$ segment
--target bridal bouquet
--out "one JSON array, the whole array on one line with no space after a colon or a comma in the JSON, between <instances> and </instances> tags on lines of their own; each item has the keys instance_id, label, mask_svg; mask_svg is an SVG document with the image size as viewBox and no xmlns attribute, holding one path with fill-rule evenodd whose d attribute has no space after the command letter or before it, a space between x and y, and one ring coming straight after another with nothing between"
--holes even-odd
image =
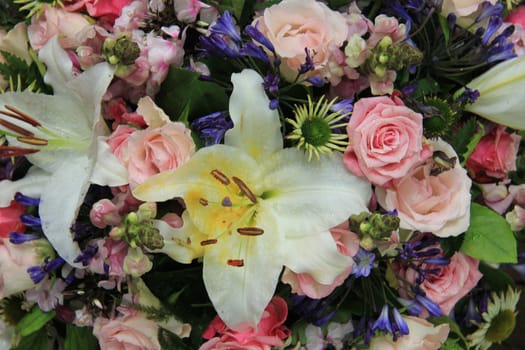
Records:
<instances>
[{"instance_id":1,"label":"bridal bouquet","mask_svg":"<svg viewBox=\"0 0 525 350\"><path fill-rule=\"evenodd\" d=\"M520 292L514 281L524 270L519 249L525 230L525 108L525 8L519 1L433 0L351 1L339 0L0 0L0 348L21 350L170 349L277 349L304 350L341 349L487 349L506 340L514 331Z\"/></svg>"}]
</instances>

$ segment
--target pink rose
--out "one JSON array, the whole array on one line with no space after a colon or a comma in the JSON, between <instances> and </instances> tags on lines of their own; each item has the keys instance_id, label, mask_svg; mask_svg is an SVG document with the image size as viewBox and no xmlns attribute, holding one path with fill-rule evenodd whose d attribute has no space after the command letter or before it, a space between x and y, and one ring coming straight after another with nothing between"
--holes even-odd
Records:
<instances>
[{"instance_id":1,"label":"pink rose","mask_svg":"<svg viewBox=\"0 0 525 350\"><path fill-rule=\"evenodd\" d=\"M472 14L477 11L483 2L487 1L491 3L492 5L496 4L497 0L444 0L441 9L441 13L445 16L452 13L459 17L463 17L468 16Z\"/></svg>"},{"instance_id":2,"label":"pink rose","mask_svg":"<svg viewBox=\"0 0 525 350\"><path fill-rule=\"evenodd\" d=\"M144 350L160 350L161 348L157 338L158 327L155 321L147 319L146 317L138 313L135 315L121 316L114 319L108 319L100 317L96 318L94 324L93 333L98 340L101 350L125 350L129 349Z\"/></svg>"},{"instance_id":3,"label":"pink rose","mask_svg":"<svg viewBox=\"0 0 525 350\"><path fill-rule=\"evenodd\" d=\"M10 232L25 232L25 227L21 221L20 216L26 212L26 207L13 200L10 205L6 207L0 208L0 238L8 238Z\"/></svg>"},{"instance_id":4,"label":"pink rose","mask_svg":"<svg viewBox=\"0 0 525 350\"><path fill-rule=\"evenodd\" d=\"M435 326L423 319L411 316L405 316L403 317L409 329L409 334L401 336L397 341L393 341L391 334L371 338L369 348L371 350L438 350L448 337L449 329L449 324L442 324Z\"/></svg>"},{"instance_id":5,"label":"pink rose","mask_svg":"<svg viewBox=\"0 0 525 350\"><path fill-rule=\"evenodd\" d=\"M195 145L190 135L190 130L186 128L184 124L179 122L169 122L158 128L149 128L133 133L130 137L128 142L126 159L129 179L131 184L139 184L151 176L163 171L177 168L189 160L190 156L194 152Z\"/></svg>"},{"instance_id":6,"label":"pink rose","mask_svg":"<svg viewBox=\"0 0 525 350\"><path fill-rule=\"evenodd\" d=\"M322 68L327 62L331 51L340 48L348 36L348 26L345 18L341 13L332 10L321 2L313 0L286 0L267 8L261 17L255 20L254 24L269 40L273 44L276 54L282 58L282 62L285 69L283 73L288 79L294 79L301 64L305 63L306 57L305 48L314 52L313 59L315 69Z\"/></svg>"},{"instance_id":7,"label":"pink rose","mask_svg":"<svg viewBox=\"0 0 525 350\"><path fill-rule=\"evenodd\" d=\"M397 209L400 220L400 227L406 229L432 233L440 237L456 236L464 232L468 228L470 220L470 193L471 181L466 172L459 164L456 158L454 167L435 175L430 174L435 162L431 159L425 163L413 168L407 175L400 179L393 180L391 188L376 188L377 201L385 210L392 210ZM430 142L435 150L444 152L448 157L457 157L453 148L442 140Z\"/></svg>"},{"instance_id":8,"label":"pink rose","mask_svg":"<svg viewBox=\"0 0 525 350\"><path fill-rule=\"evenodd\" d=\"M449 314L459 300L472 290L476 286L482 275L478 268L479 262L480 261L460 252L456 252L450 259L450 263L445 266L440 266L421 264L421 269L438 269L440 273L434 274L427 274L427 278L419 285L426 294L427 297L439 305L442 311L445 315ZM407 269L398 269L396 274L402 279L414 284L418 276L418 272L409 266Z\"/></svg>"},{"instance_id":9,"label":"pink rose","mask_svg":"<svg viewBox=\"0 0 525 350\"><path fill-rule=\"evenodd\" d=\"M87 0L85 5L88 12L90 16L95 17L109 16L113 20L121 14L122 8L129 4L130 0Z\"/></svg>"},{"instance_id":10,"label":"pink rose","mask_svg":"<svg viewBox=\"0 0 525 350\"><path fill-rule=\"evenodd\" d=\"M499 179L505 178L509 171L516 170L516 158L521 138L518 134L514 133L511 134L505 131L505 126L498 126L493 129L480 140L473 152L468 159L466 163L467 168L477 182L492 182L494 178Z\"/></svg>"},{"instance_id":11,"label":"pink rose","mask_svg":"<svg viewBox=\"0 0 525 350\"><path fill-rule=\"evenodd\" d=\"M124 164L127 154L127 148L129 139L132 134L139 131L136 128L123 124L117 126L114 132L108 137L107 142L110 148L110 151Z\"/></svg>"},{"instance_id":12,"label":"pink rose","mask_svg":"<svg viewBox=\"0 0 525 350\"><path fill-rule=\"evenodd\" d=\"M42 11L40 16L33 16L31 23L28 28L28 34L30 43L32 48L38 51L44 46L51 37L58 35L60 46L65 49L72 49L78 47L81 43L76 36L90 24L87 19L81 14L68 12L59 8L52 7L46 3L42 7Z\"/></svg>"},{"instance_id":13,"label":"pink rose","mask_svg":"<svg viewBox=\"0 0 525 350\"><path fill-rule=\"evenodd\" d=\"M251 328L241 331L235 331L227 327L221 319L217 316L213 320L203 334L203 338L209 340L201 346L199 350L270 350L274 347L284 346L283 340L287 338L291 332L284 324L287 317L288 311L286 301L280 297L274 296L266 308L260 321L256 329Z\"/></svg>"},{"instance_id":14,"label":"pink rose","mask_svg":"<svg viewBox=\"0 0 525 350\"><path fill-rule=\"evenodd\" d=\"M525 6L519 6L519 7L510 12L505 19L505 23L506 22L514 24L519 24L523 27L525 27Z\"/></svg>"},{"instance_id":15,"label":"pink rose","mask_svg":"<svg viewBox=\"0 0 525 350\"><path fill-rule=\"evenodd\" d=\"M353 113L347 126L347 131L350 143L344 155L344 161L348 169L358 176L364 176L375 185L384 186L391 180L402 178L412 168L423 161L431 155L431 146L424 144L422 121L422 115L405 106L398 98L380 97L362 98L355 103Z\"/></svg>"},{"instance_id":16,"label":"pink rose","mask_svg":"<svg viewBox=\"0 0 525 350\"><path fill-rule=\"evenodd\" d=\"M305 295L311 298L318 299L328 296L335 288L343 283L352 271L352 265L350 264L342 273L335 278L331 285L319 284L310 274L304 273L297 274L288 268L285 269L281 278L282 282L291 285L292 289L292 292L301 295ZM348 221L344 223L329 230L330 231L340 253L347 256L352 257L356 255L359 248L359 237L353 232L348 229Z\"/></svg>"},{"instance_id":17,"label":"pink rose","mask_svg":"<svg viewBox=\"0 0 525 350\"><path fill-rule=\"evenodd\" d=\"M22 292L35 286L27 271L28 268L42 263L42 258L39 253L43 247L46 247L42 240L35 240L19 244L14 244L10 242L8 238L0 238L0 300L11 295Z\"/></svg>"}]
</instances>

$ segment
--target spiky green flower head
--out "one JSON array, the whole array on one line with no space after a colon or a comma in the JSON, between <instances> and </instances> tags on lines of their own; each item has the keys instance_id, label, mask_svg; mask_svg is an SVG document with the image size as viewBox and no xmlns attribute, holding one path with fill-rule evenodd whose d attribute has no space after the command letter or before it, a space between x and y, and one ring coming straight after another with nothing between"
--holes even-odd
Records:
<instances>
[{"instance_id":1,"label":"spiky green flower head","mask_svg":"<svg viewBox=\"0 0 525 350\"><path fill-rule=\"evenodd\" d=\"M21 6L18 11L28 11L26 18L30 18L35 15L39 16L41 13L45 4L49 4L50 6L55 7L59 6L63 8L65 6L61 0L14 0L14 3Z\"/></svg>"},{"instance_id":2,"label":"spiky green flower head","mask_svg":"<svg viewBox=\"0 0 525 350\"><path fill-rule=\"evenodd\" d=\"M424 99L423 104L419 106L424 117L423 121L424 129L424 133L427 138L432 138L445 136L449 132L451 127L456 120L457 113L448 101L435 97L428 97Z\"/></svg>"},{"instance_id":3,"label":"spiky green flower head","mask_svg":"<svg viewBox=\"0 0 525 350\"><path fill-rule=\"evenodd\" d=\"M285 120L293 126L293 130L286 138L295 142L298 149L304 149L308 156L309 162L314 154L318 161L321 154L328 154L334 151L339 151L344 152L348 144L348 137L346 133L338 133L337 130L347 125L345 118L349 116L352 112L345 112L342 110L330 111L336 100L327 101L323 95L315 104L308 95L308 103L296 106L294 112L294 119L288 118Z\"/></svg>"},{"instance_id":4,"label":"spiky green flower head","mask_svg":"<svg viewBox=\"0 0 525 350\"><path fill-rule=\"evenodd\" d=\"M467 338L471 347L476 350L488 350L493 343L499 344L508 338L512 333L516 324L516 306L519 300L521 291L512 289L510 286L506 292L497 293L495 292L491 294L492 300L489 300L486 312L481 315L483 320L481 323L477 324L478 328L474 333L470 334Z\"/></svg>"}]
</instances>

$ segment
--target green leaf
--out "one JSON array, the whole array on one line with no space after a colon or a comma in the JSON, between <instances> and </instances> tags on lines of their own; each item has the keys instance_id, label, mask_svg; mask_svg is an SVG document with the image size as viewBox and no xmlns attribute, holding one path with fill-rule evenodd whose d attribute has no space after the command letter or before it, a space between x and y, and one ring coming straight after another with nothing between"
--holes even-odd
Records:
<instances>
[{"instance_id":1,"label":"green leaf","mask_svg":"<svg viewBox=\"0 0 525 350\"><path fill-rule=\"evenodd\" d=\"M448 324L450 327L450 331L455 334L462 340L465 345L467 344L467 341L462 332L458 324L448 316L442 316L440 317L430 317L429 320L433 325Z\"/></svg>"},{"instance_id":2,"label":"green leaf","mask_svg":"<svg viewBox=\"0 0 525 350\"><path fill-rule=\"evenodd\" d=\"M55 317L56 313L54 310L47 312L42 311L38 306L34 306L31 312L27 314L20 320L15 329L16 333L23 337L31 334L39 330L47 324L51 320Z\"/></svg>"},{"instance_id":3,"label":"green leaf","mask_svg":"<svg viewBox=\"0 0 525 350\"><path fill-rule=\"evenodd\" d=\"M17 346L11 350L48 350L53 347L50 347L50 341L46 329L43 328L39 330L21 338Z\"/></svg>"},{"instance_id":4,"label":"green leaf","mask_svg":"<svg viewBox=\"0 0 525 350\"><path fill-rule=\"evenodd\" d=\"M446 17L443 16L439 16L439 21L440 27L442 31L444 38L446 47L447 46L448 46L450 35L450 31L448 23Z\"/></svg>"},{"instance_id":5,"label":"green leaf","mask_svg":"<svg viewBox=\"0 0 525 350\"><path fill-rule=\"evenodd\" d=\"M156 97L156 103L160 107L169 115L172 120L178 120L182 117L190 121L198 117L222 110L227 110L228 102L228 97L224 89L214 83L206 81L199 80L200 73L177 67L171 67L168 75Z\"/></svg>"},{"instance_id":6,"label":"green leaf","mask_svg":"<svg viewBox=\"0 0 525 350\"><path fill-rule=\"evenodd\" d=\"M494 268L487 264L482 263L479 265L479 269L483 276L483 280L489 284L492 291L506 291L509 285L511 286L515 286L515 281L505 272L498 268Z\"/></svg>"},{"instance_id":7,"label":"green leaf","mask_svg":"<svg viewBox=\"0 0 525 350\"><path fill-rule=\"evenodd\" d=\"M64 345L64 350L96 350L99 348L98 341L92 332L94 330L90 327L78 327L71 324L66 324L66 335Z\"/></svg>"},{"instance_id":8,"label":"green leaf","mask_svg":"<svg viewBox=\"0 0 525 350\"><path fill-rule=\"evenodd\" d=\"M161 328L158 336L160 345L162 349L166 349L189 350L193 349L189 345L185 344L183 340L175 334Z\"/></svg>"},{"instance_id":9,"label":"green leaf","mask_svg":"<svg viewBox=\"0 0 525 350\"><path fill-rule=\"evenodd\" d=\"M466 160L465 156L469 156L475 146L479 141L482 135L478 137L479 132L478 127L479 124L474 117L468 120L458 128L456 133L446 137L446 141L450 143L451 145L456 151L460 159L459 160L462 165Z\"/></svg>"},{"instance_id":10,"label":"green leaf","mask_svg":"<svg viewBox=\"0 0 525 350\"><path fill-rule=\"evenodd\" d=\"M466 254L483 261L494 263L517 263L517 244L516 239L508 223L502 216L486 207L472 202L470 216L470 225L468 229L465 233L463 243L460 250Z\"/></svg>"}]
</instances>

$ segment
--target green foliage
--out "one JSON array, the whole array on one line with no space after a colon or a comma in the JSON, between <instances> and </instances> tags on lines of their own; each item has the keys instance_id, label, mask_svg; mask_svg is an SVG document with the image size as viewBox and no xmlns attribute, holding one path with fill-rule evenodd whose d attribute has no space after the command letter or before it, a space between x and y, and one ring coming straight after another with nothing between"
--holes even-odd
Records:
<instances>
[{"instance_id":1,"label":"green foliage","mask_svg":"<svg viewBox=\"0 0 525 350\"><path fill-rule=\"evenodd\" d=\"M517 263L517 244L516 239L507 222L502 216L486 207L472 202L471 209L470 227L465 233L461 251L477 259L493 263Z\"/></svg>"},{"instance_id":2,"label":"green foliage","mask_svg":"<svg viewBox=\"0 0 525 350\"><path fill-rule=\"evenodd\" d=\"M460 338L458 339L454 342L454 343L461 339L466 346L467 342L467 341L462 332L458 324L448 316L443 316L439 317L433 317L429 318L429 320L432 324L437 325L444 324L448 324L450 328L450 333L455 335ZM456 349L455 347L451 347L450 349ZM460 347L461 350L464 347Z\"/></svg>"},{"instance_id":3,"label":"green foliage","mask_svg":"<svg viewBox=\"0 0 525 350\"><path fill-rule=\"evenodd\" d=\"M47 312L42 311L38 306L34 306L30 313L27 314L20 320L15 329L16 333L23 337L31 334L39 330L47 324L51 320L55 317L56 313L54 310Z\"/></svg>"},{"instance_id":4,"label":"green foliage","mask_svg":"<svg viewBox=\"0 0 525 350\"><path fill-rule=\"evenodd\" d=\"M157 96L157 104L169 115L172 120L178 120L183 116L190 121L198 117L203 116L218 111L227 109L228 101L228 97L224 89L217 84L199 79L200 74L196 72L181 68L176 67L172 67Z\"/></svg>"},{"instance_id":5,"label":"green foliage","mask_svg":"<svg viewBox=\"0 0 525 350\"><path fill-rule=\"evenodd\" d=\"M162 349L167 349L188 350L192 350L192 347L184 343L182 339L175 334L161 328L158 335L160 345Z\"/></svg>"},{"instance_id":6,"label":"green foliage","mask_svg":"<svg viewBox=\"0 0 525 350\"><path fill-rule=\"evenodd\" d=\"M483 281L490 285L490 289L497 292L502 291L506 291L509 286L515 286L514 280L505 272L498 268L494 268L487 264L482 262L479 266L479 270L483 275Z\"/></svg>"},{"instance_id":7,"label":"green foliage","mask_svg":"<svg viewBox=\"0 0 525 350\"><path fill-rule=\"evenodd\" d=\"M80 327L70 324L66 324L66 335L64 345L64 350L96 350L99 348L98 341L94 336L92 332L94 330L90 327Z\"/></svg>"},{"instance_id":8,"label":"green foliage","mask_svg":"<svg viewBox=\"0 0 525 350\"><path fill-rule=\"evenodd\" d=\"M50 89L44 82L38 66L35 62L28 63L19 57L4 51L0 51L5 60L5 63L0 63L0 74L6 82L13 82L13 88L20 91L29 88L34 91L50 92Z\"/></svg>"},{"instance_id":9,"label":"green foliage","mask_svg":"<svg viewBox=\"0 0 525 350\"><path fill-rule=\"evenodd\" d=\"M19 343L11 350L48 350L53 347L50 347L50 341L46 330L47 329L43 328L26 336L21 338Z\"/></svg>"},{"instance_id":10,"label":"green foliage","mask_svg":"<svg viewBox=\"0 0 525 350\"><path fill-rule=\"evenodd\" d=\"M463 164L474 149L477 144L483 135L484 134L484 130L481 124L474 118L467 119L467 121L457 128L457 132L446 137L446 141L455 149L458 155L460 163Z\"/></svg>"},{"instance_id":11,"label":"green foliage","mask_svg":"<svg viewBox=\"0 0 525 350\"><path fill-rule=\"evenodd\" d=\"M0 0L0 28L5 28L3 29L9 30L17 24L17 23L24 22L25 18L25 14L19 10L20 6L21 5L15 4L13 0Z\"/></svg>"}]
</instances>

